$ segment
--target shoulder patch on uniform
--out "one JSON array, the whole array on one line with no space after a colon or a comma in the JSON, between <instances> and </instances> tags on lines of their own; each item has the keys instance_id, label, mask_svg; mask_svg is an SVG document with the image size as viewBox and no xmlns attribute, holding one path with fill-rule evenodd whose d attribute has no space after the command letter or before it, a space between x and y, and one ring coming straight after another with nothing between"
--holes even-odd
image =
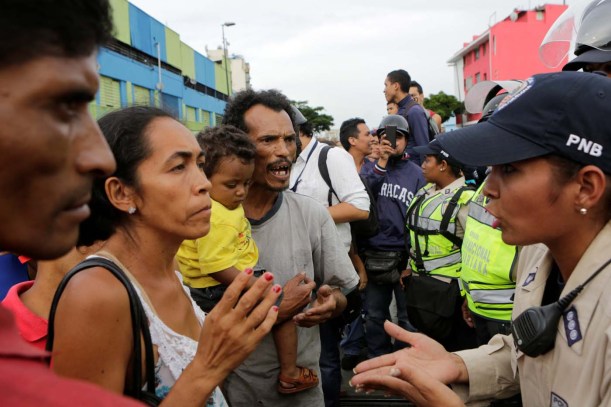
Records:
<instances>
[{"instance_id":1,"label":"shoulder patch on uniform","mask_svg":"<svg viewBox=\"0 0 611 407\"><path fill-rule=\"evenodd\" d=\"M580 329L577 311L575 307L571 306L570 308L565 311L563 315L565 332L567 338L567 342L570 347L575 343L582 339L582 334Z\"/></svg>"},{"instance_id":2,"label":"shoulder patch on uniform","mask_svg":"<svg viewBox=\"0 0 611 407\"><path fill-rule=\"evenodd\" d=\"M536 276L536 272L532 272L534 273L529 273L527 277L522 285L522 286L526 286L533 282L534 281Z\"/></svg>"},{"instance_id":3,"label":"shoulder patch on uniform","mask_svg":"<svg viewBox=\"0 0 611 407\"><path fill-rule=\"evenodd\" d=\"M551 392L551 394L550 407L569 407L569 404L562 398L553 392Z\"/></svg>"}]
</instances>

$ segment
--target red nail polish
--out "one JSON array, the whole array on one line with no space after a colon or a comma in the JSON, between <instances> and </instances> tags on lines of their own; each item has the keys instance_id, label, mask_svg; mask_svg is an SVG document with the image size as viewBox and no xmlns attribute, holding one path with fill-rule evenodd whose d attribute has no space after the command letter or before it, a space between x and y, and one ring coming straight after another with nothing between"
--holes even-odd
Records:
<instances>
[{"instance_id":1,"label":"red nail polish","mask_svg":"<svg viewBox=\"0 0 611 407\"><path fill-rule=\"evenodd\" d=\"M248 275L252 275L253 274L253 270L252 268L248 268L243 271Z\"/></svg>"},{"instance_id":2,"label":"red nail polish","mask_svg":"<svg viewBox=\"0 0 611 407\"><path fill-rule=\"evenodd\" d=\"M276 305L272 306L272 310L275 312L278 312L279 309L278 306L274 306Z\"/></svg>"},{"instance_id":3,"label":"red nail polish","mask_svg":"<svg viewBox=\"0 0 611 407\"><path fill-rule=\"evenodd\" d=\"M274 293L280 293L282 289L280 285L274 285L272 289Z\"/></svg>"},{"instance_id":4,"label":"red nail polish","mask_svg":"<svg viewBox=\"0 0 611 407\"><path fill-rule=\"evenodd\" d=\"M272 273L266 272L264 275L265 280L268 281L272 281L274 277Z\"/></svg>"}]
</instances>

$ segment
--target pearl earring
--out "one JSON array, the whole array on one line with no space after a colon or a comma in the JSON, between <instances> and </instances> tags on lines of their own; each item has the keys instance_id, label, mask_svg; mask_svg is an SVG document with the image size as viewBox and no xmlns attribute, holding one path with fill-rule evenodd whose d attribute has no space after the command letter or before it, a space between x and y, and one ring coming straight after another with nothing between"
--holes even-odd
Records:
<instances>
[{"instance_id":1,"label":"pearl earring","mask_svg":"<svg viewBox=\"0 0 611 407\"><path fill-rule=\"evenodd\" d=\"M579 212L580 214L585 216L586 215L588 211L587 208L582 207L582 208L579 209Z\"/></svg>"},{"instance_id":2,"label":"pearl earring","mask_svg":"<svg viewBox=\"0 0 611 407\"><path fill-rule=\"evenodd\" d=\"M137 207L129 207L128 212L131 215L135 213L137 209L135 208Z\"/></svg>"}]
</instances>

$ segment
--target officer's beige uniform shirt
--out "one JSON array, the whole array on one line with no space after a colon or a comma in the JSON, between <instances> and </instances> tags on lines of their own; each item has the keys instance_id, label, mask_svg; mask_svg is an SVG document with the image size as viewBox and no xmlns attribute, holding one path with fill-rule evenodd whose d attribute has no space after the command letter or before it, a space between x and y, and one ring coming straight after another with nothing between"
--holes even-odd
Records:
<instances>
[{"instance_id":1,"label":"officer's beige uniform shirt","mask_svg":"<svg viewBox=\"0 0 611 407\"><path fill-rule=\"evenodd\" d=\"M470 380L469 386L453 386L454 390L466 400L479 400L487 398L511 395L521 388L523 402L525 407L551 406L556 407L611 406L611 264L591 281L569 306L567 311L574 307L575 312L569 315L566 311L558 325L554 350L536 358L527 357L515 348L511 336L496 335L488 344L473 350L457 352L466 364ZM521 251L518 266L518 281L513 315L514 319L529 307L540 305L552 263L552 259L548 249L543 245L527 246ZM564 287L562 297L589 278L595 271L611 257L611 222L608 222L586 251Z\"/></svg>"}]
</instances>

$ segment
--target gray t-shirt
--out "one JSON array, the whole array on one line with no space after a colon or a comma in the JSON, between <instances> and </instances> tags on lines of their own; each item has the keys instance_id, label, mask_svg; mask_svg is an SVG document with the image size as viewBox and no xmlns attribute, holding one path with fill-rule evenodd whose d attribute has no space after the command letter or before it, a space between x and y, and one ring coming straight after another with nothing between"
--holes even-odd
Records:
<instances>
[{"instance_id":1,"label":"gray t-shirt","mask_svg":"<svg viewBox=\"0 0 611 407\"><path fill-rule=\"evenodd\" d=\"M280 194L272 209L261 221L252 221L252 235L259 249L259 260L257 267L274 273L276 283L283 285L298 273L303 272L319 286L324 284L345 289L354 288L358 283L358 277L340 239L333 221L325 208L312 198L286 191ZM324 406L322 386L290 395L284 395L277 392L276 388L278 381L279 363L272 335L267 335L258 347L245 362L226 379L224 387L226 397L232 407L272 406L277 407ZM320 343L318 326L310 328L297 327L298 337L298 350L297 365L315 369L319 372Z\"/></svg>"}]
</instances>

